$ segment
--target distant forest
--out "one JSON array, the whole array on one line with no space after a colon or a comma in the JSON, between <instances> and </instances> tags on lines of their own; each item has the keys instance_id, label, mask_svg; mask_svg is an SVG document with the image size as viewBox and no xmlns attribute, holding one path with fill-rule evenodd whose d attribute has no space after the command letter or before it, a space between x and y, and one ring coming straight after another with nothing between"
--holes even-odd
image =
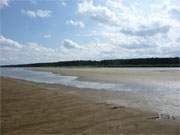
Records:
<instances>
[{"instance_id":1,"label":"distant forest","mask_svg":"<svg viewBox=\"0 0 180 135\"><path fill-rule=\"evenodd\" d=\"M176 58L145 58L127 59L122 59L104 60L98 61L88 60L84 60L68 61L64 61L48 63L42 63L26 64L16 65L12 65L0 66L3 67L75 67L73 66L78 67L180 67L180 58L178 57L174 57Z\"/></svg>"}]
</instances>

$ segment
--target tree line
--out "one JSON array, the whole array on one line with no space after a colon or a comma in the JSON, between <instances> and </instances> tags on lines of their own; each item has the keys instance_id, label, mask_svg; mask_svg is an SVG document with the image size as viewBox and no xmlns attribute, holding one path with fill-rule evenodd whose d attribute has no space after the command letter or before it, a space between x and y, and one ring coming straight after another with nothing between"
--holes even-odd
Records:
<instances>
[{"instance_id":1,"label":"tree line","mask_svg":"<svg viewBox=\"0 0 180 135\"><path fill-rule=\"evenodd\" d=\"M144 58L126 59L121 59L103 60L98 61L92 60L84 60L66 61L55 62L43 63L23 64L17 65L10 65L0 66L3 67L74 67L72 66L81 67L180 67L180 59L179 57L176 57L172 58Z\"/></svg>"}]
</instances>

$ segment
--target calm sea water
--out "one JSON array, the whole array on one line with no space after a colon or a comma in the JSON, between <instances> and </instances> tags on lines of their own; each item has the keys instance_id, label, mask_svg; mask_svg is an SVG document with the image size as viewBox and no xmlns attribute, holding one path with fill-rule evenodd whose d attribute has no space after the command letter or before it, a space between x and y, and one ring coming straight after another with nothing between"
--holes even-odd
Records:
<instances>
[{"instance_id":1,"label":"calm sea water","mask_svg":"<svg viewBox=\"0 0 180 135\"><path fill-rule=\"evenodd\" d=\"M153 77L149 78L152 79L145 82L142 81L142 80L138 82L136 81L127 82L123 81L122 83L113 83L102 82L88 81L78 80L78 76L63 76L49 72L33 71L28 69L18 68L1 68L0 71L0 76L8 77L18 79L42 83L57 84L81 88L86 88L98 90L122 91L127 91L131 93L132 91L132 95L136 96L136 98L125 98L117 99L109 101L110 102L116 104L140 108L147 108L153 111L156 111L162 113L167 113L171 115L180 116L180 83L178 83L180 77L176 76L174 80L172 76L169 80L168 77L164 80L163 81L159 80L160 83L157 81L154 81ZM139 68L136 72L143 70L149 71L154 70L161 71L162 73L165 72L177 72L177 74L180 70L177 68L162 69L158 68L153 69L151 68L149 69ZM138 99L137 97L138 94Z\"/></svg>"}]
</instances>

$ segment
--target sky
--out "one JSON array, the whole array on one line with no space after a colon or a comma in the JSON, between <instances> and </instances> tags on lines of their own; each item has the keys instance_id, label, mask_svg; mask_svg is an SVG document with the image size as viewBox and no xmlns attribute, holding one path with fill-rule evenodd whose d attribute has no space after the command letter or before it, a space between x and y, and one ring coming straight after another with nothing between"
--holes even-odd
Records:
<instances>
[{"instance_id":1,"label":"sky","mask_svg":"<svg viewBox=\"0 0 180 135\"><path fill-rule=\"evenodd\" d=\"M13 64L19 64L43 62L48 62L72 60L91 60L114 59L157 57L180 57L180 0L0 0L0 65Z\"/></svg>"}]
</instances>

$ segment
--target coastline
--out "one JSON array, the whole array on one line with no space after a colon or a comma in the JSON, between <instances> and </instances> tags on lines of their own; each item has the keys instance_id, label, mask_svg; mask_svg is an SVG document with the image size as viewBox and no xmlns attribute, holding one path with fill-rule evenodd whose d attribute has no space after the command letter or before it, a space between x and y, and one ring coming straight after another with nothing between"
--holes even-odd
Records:
<instances>
[{"instance_id":1,"label":"coastline","mask_svg":"<svg viewBox=\"0 0 180 135\"><path fill-rule=\"evenodd\" d=\"M171 135L180 133L179 125L179 121L176 119L158 119L158 114L154 113L126 107L122 106L116 106L108 103L98 102L98 100L100 93L98 96L98 91L90 91L81 89L57 85L41 84L25 81L1 77L1 97L2 113L1 117L2 121L2 133L7 134L116 134L120 133L125 134L173 134ZM99 101L103 100L99 99Z\"/></svg>"},{"instance_id":2,"label":"coastline","mask_svg":"<svg viewBox=\"0 0 180 135\"><path fill-rule=\"evenodd\" d=\"M140 79L149 81L148 79L152 77L154 77L158 79L154 82L160 81L168 76L169 77L176 77L178 81L180 78L180 68L156 68L158 67L150 68L108 68L101 67L97 68L96 67L90 68L89 67L83 68L85 67L79 68L75 67L77 68L65 67L67 68L61 67L28 67L26 68L35 71L39 71L50 72L56 74L58 74L64 76L77 76L79 81L94 81L110 83L114 82L116 79L116 83L121 83L125 80L124 79L128 81L132 81L136 80L140 75ZM139 73L140 69L143 69L148 71L150 72L140 72ZM153 69L161 69L157 72L158 71L153 71ZM172 70L168 72L164 72L164 71L168 70L170 69ZM164 80L160 83L164 83L165 80ZM108 74L108 78L107 76Z\"/></svg>"},{"instance_id":3,"label":"coastline","mask_svg":"<svg viewBox=\"0 0 180 135\"><path fill-rule=\"evenodd\" d=\"M156 112L160 114L170 115L171 116L180 117L178 105L179 107L179 103L178 90L180 87L179 83L180 77L180 69L168 68L110 68L62 68L56 67L58 68L28 68L29 70L48 72L62 76L76 76L78 81L97 82L103 83L122 84L122 86L114 87L106 89L101 92L98 91L97 88L94 88L89 91L90 94L93 89L95 89L99 92L99 98L106 97L105 99L108 103L125 106L135 108L141 109L143 110Z\"/></svg>"}]
</instances>

